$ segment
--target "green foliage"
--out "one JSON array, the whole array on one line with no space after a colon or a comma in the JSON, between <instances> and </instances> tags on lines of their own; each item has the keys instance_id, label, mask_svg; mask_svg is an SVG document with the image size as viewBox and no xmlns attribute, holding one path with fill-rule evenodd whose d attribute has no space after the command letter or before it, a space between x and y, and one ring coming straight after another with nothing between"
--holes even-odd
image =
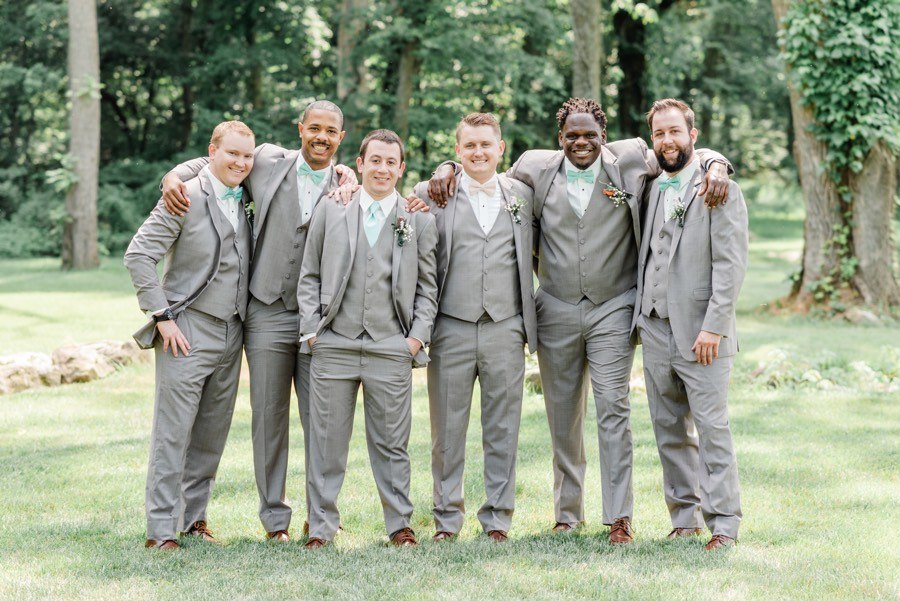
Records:
<instances>
[{"instance_id":1,"label":"green foliage","mask_svg":"<svg viewBox=\"0 0 900 601\"><path fill-rule=\"evenodd\" d=\"M812 110L814 122L811 130L826 146L826 169L846 201L850 200L847 173L860 173L867 153L880 140L896 151L900 149L900 5L894 0L815 0L792 3L786 16L780 40L784 56L805 105Z\"/></svg>"}]
</instances>

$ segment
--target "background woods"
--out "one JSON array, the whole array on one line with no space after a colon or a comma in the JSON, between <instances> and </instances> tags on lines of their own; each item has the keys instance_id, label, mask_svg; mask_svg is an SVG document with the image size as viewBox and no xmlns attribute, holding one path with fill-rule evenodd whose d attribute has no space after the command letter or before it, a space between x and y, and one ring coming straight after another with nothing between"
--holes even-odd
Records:
<instances>
[{"instance_id":1,"label":"background woods","mask_svg":"<svg viewBox=\"0 0 900 601\"><path fill-rule=\"evenodd\" d=\"M804 75L809 58L788 42L782 63L775 21L791 11L789 0L732 2L721 0L454 0L301 0L270 2L255 0L96 0L100 86L70 93L67 60L70 26L66 0L40 0L0 5L0 148L0 256L61 255L64 230L74 225L64 200L84 177L78 171L81 142L69 147L68 118L82 100L100 95L100 136L98 212L100 253L119 253L156 199L159 177L175 162L204 153L209 130L224 117L245 119L261 139L295 147L298 112L313 98L335 98L345 110L347 134L340 159L351 161L362 134L373 127L392 127L408 139L410 180L423 176L453 152L452 130L460 115L471 110L493 111L501 117L508 146L507 163L529 147L555 147L554 109L571 93L598 96L609 116L609 139L647 135L643 114L653 98L673 96L687 100L696 108L702 143L731 157L744 183L750 179L789 188L801 176L809 217L816 216L814 199L825 199L817 238L807 224L807 254L797 279L799 291L837 301L836 288L881 305L896 298L896 281L890 270L896 251L890 236L896 183L897 94L883 93L852 117L862 125L851 133L871 139L877 164L868 162L869 147L863 147L829 189L821 174L828 149L806 126L822 118L802 102L810 87L798 81L789 91L786 73ZM856 60L851 49L867 40L867 70L884 66L877 81L845 83L849 105L860 94L851 85L888 88L897 81L898 11L888 0L871 3L832 0L797 4L787 40L826 34L843 26L827 18L830 10L854 15L853 33L845 37L845 55L829 49L829 65ZM847 244L825 253L823 243L834 238L837 226L846 228ZM815 164L807 164L805 150L814 142L821 146ZM869 271L884 283L885 291L861 281ZM838 257L824 268L810 254ZM876 218L864 202L878 195ZM853 189L856 201L833 199ZM855 167L874 164L864 177ZM842 268L850 276L826 278ZM838 218L856 207L851 219ZM869 119L880 110L882 122ZM797 170L791 150L801 159ZM879 235L863 233L877 226Z\"/></svg>"}]
</instances>

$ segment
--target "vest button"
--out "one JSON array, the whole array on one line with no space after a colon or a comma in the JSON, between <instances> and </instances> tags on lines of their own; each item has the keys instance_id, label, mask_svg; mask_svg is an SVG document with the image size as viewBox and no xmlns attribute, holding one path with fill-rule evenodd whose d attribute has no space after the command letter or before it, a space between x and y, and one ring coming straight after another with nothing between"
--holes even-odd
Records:
<instances>
[{"instance_id":1,"label":"vest button","mask_svg":"<svg viewBox=\"0 0 900 601\"><path fill-rule=\"evenodd\" d=\"M581 256L581 261L585 261L586 259L586 257L585 256Z\"/></svg>"},{"instance_id":2,"label":"vest button","mask_svg":"<svg viewBox=\"0 0 900 601\"><path fill-rule=\"evenodd\" d=\"M659 234L659 238L662 239L664 235L663 234L661 231Z\"/></svg>"},{"instance_id":3,"label":"vest button","mask_svg":"<svg viewBox=\"0 0 900 601\"><path fill-rule=\"evenodd\" d=\"M295 248L299 248L300 246L300 244L298 243L296 243L292 246Z\"/></svg>"},{"instance_id":4,"label":"vest button","mask_svg":"<svg viewBox=\"0 0 900 601\"><path fill-rule=\"evenodd\" d=\"M285 273L284 276L285 279L289 279L290 278L290 274L289 273Z\"/></svg>"},{"instance_id":5,"label":"vest button","mask_svg":"<svg viewBox=\"0 0 900 601\"><path fill-rule=\"evenodd\" d=\"M655 271L659 271L660 267L659 266L655 266Z\"/></svg>"},{"instance_id":6,"label":"vest button","mask_svg":"<svg viewBox=\"0 0 900 601\"><path fill-rule=\"evenodd\" d=\"M303 228L302 227L298 227L296 230L297 234L298 233L302 232Z\"/></svg>"},{"instance_id":7,"label":"vest button","mask_svg":"<svg viewBox=\"0 0 900 601\"><path fill-rule=\"evenodd\" d=\"M582 277L587 277L587 274L584 272L581 273Z\"/></svg>"},{"instance_id":8,"label":"vest button","mask_svg":"<svg viewBox=\"0 0 900 601\"><path fill-rule=\"evenodd\" d=\"M291 264L295 264L296 261L294 259L290 259L289 263Z\"/></svg>"},{"instance_id":9,"label":"vest button","mask_svg":"<svg viewBox=\"0 0 900 601\"><path fill-rule=\"evenodd\" d=\"M281 290L280 293L282 295L283 295L287 292L285 290Z\"/></svg>"},{"instance_id":10,"label":"vest button","mask_svg":"<svg viewBox=\"0 0 900 601\"><path fill-rule=\"evenodd\" d=\"M367 271L367 276L370 277L374 276L373 275L373 272L369 271L368 273Z\"/></svg>"},{"instance_id":11,"label":"vest button","mask_svg":"<svg viewBox=\"0 0 900 601\"><path fill-rule=\"evenodd\" d=\"M371 293L371 288L367 288L366 291L366 293Z\"/></svg>"}]
</instances>

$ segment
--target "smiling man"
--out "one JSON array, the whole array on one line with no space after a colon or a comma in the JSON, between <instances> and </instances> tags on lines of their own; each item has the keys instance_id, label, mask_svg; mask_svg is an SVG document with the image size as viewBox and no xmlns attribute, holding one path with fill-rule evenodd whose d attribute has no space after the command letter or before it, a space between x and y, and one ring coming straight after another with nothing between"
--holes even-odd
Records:
<instances>
[{"instance_id":1,"label":"smiling man","mask_svg":"<svg viewBox=\"0 0 900 601\"><path fill-rule=\"evenodd\" d=\"M525 185L495 171L505 148L498 120L489 113L471 113L457 125L455 150L463 168L457 179L453 201L443 209L431 204L439 235L437 276L439 289L439 306L429 353L428 382L432 437L433 509L437 542L454 538L462 528L465 514L463 483L466 438L474 383L477 377L480 388L485 501L477 513L485 535L497 542L506 541L515 505L515 471L525 366L523 346L536 347L537 337L532 285L532 191ZM427 199L427 181L416 186L414 196Z\"/></svg>"},{"instance_id":2,"label":"smiling man","mask_svg":"<svg viewBox=\"0 0 900 601\"><path fill-rule=\"evenodd\" d=\"M598 104L591 99L575 98L565 101L557 113L559 151L527 150L506 173L534 190L533 216L538 227L535 248L539 288L535 295L538 337L538 358L553 449L555 532L569 532L584 522L584 481L586 461L583 437L588 373L593 390L597 416L600 453L603 523L610 525L609 540L614 544L633 542L631 520L633 509L632 475L633 457L630 423L629 380L635 350L629 334L636 293L637 257L641 239L641 198L645 186L660 170L643 140L637 138L606 144L606 117ZM452 183L452 171L441 167L432 180L429 193L432 198L446 196L447 183ZM720 199L726 189L726 168L718 164L709 198ZM722 157L711 152L704 165Z\"/></svg>"},{"instance_id":3,"label":"smiling man","mask_svg":"<svg viewBox=\"0 0 900 601\"><path fill-rule=\"evenodd\" d=\"M424 212L410 213L395 188L405 168L403 141L391 130L377 130L368 134L361 144L357 165L362 177L362 188L354 193L348 204L329 202L313 215L297 293L300 316L301 352L311 352L310 383L310 451L308 475L310 538L305 547L315 549L329 544L340 526L337 500L345 474L357 394L361 384L363 390L366 436L370 462L383 509L386 528L392 545L411 546L418 544L410 525L413 508L409 497L410 465L407 449L411 424L412 366L422 366L429 361L422 347L429 342L437 305L435 249L438 237L433 216Z\"/></svg>"},{"instance_id":4,"label":"smiling man","mask_svg":"<svg viewBox=\"0 0 900 601\"><path fill-rule=\"evenodd\" d=\"M309 453L309 356L297 353L298 311L296 289L310 220L321 204L321 198L339 184L338 168L332 165L332 159L344 136L342 113L338 105L320 99L306 108L298 125L301 146L299 150L288 150L272 144L263 144L255 150L256 167L247 182L253 225L253 256L250 281L250 299L244 341L250 374L254 468L260 502L259 515L269 540L288 541L292 510L286 499L291 384L296 389L306 457ZM205 159L197 159L178 166L163 179L164 198L170 210L180 213L187 208L181 201L182 180L188 180L202 168Z\"/></svg>"},{"instance_id":5,"label":"smiling man","mask_svg":"<svg viewBox=\"0 0 900 601\"><path fill-rule=\"evenodd\" d=\"M699 167L694 148L698 133L694 126L694 112L684 103L674 99L657 100L647 115L655 154L664 172L646 191L648 236L643 238L640 250L638 290L632 326L639 333L643 345L644 371L651 417L663 471L664 493L672 524L668 539L699 535L704 519L713 536L704 548L710 551L734 545L741 519L738 471L727 411L727 392L734 356L738 350L735 323L735 306L746 270L748 250L747 210L739 186L731 182L728 203L708 211L699 192Z\"/></svg>"},{"instance_id":6,"label":"smiling man","mask_svg":"<svg viewBox=\"0 0 900 601\"><path fill-rule=\"evenodd\" d=\"M194 201L195 209L187 215L174 216L167 212L162 198L129 244L124 259L137 292L139 305L153 317L134 337L141 347L156 349L156 394L146 490L147 547L177 550L176 531L187 526L184 534L215 543L207 524L207 506L231 422L240 373L243 324L247 314L251 230L244 211L242 183L253 168L254 135L241 121L219 123L209 143L209 163L185 188L186 195ZM157 276L157 263L165 258L162 281Z\"/></svg>"}]
</instances>

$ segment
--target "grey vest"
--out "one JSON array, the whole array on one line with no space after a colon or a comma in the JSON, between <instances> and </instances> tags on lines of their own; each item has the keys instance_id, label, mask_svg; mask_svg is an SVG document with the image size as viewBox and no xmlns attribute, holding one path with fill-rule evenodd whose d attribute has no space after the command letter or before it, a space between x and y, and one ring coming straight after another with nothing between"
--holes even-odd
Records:
<instances>
[{"instance_id":1,"label":"grey vest","mask_svg":"<svg viewBox=\"0 0 900 601\"><path fill-rule=\"evenodd\" d=\"M394 306L392 292L392 261L395 238L391 225L390 215L385 221L375 245L370 248L362 224L358 229L356 242L357 246L346 289L339 308L331 324L332 330L348 338L355 339L365 331L374 341L380 341L390 336L403 333ZM360 215L360 225L365 217Z\"/></svg>"},{"instance_id":2,"label":"grey vest","mask_svg":"<svg viewBox=\"0 0 900 601\"><path fill-rule=\"evenodd\" d=\"M271 200L265 222L257 240L250 283L250 291L254 297L266 304L270 304L281 297L287 310L298 311L296 293L298 279L305 245L308 223L301 225L302 216L299 207L299 195L295 170L290 169L287 176L283 179Z\"/></svg>"},{"instance_id":3,"label":"grey vest","mask_svg":"<svg viewBox=\"0 0 900 601\"><path fill-rule=\"evenodd\" d=\"M522 311L516 251L511 218L502 208L489 234L485 235L472 209L467 195L461 189L457 195L453 227L454 231L446 276L440 298L439 313L470 322L476 322L486 313L493 321L498 322L518 314Z\"/></svg>"},{"instance_id":4,"label":"grey vest","mask_svg":"<svg viewBox=\"0 0 900 601\"><path fill-rule=\"evenodd\" d=\"M631 211L627 203L617 207L601 192L605 188L604 181L611 181L602 168L585 215L579 219L568 202L566 186L552 185L542 211L539 250L540 256L538 277L541 287L552 296L574 305L585 297L597 305L636 286L638 253Z\"/></svg>"},{"instance_id":5,"label":"grey vest","mask_svg":"<svg viewBox=\"0 0 900 601\"><path fill-rule=\"evenodd\" d=\"M671 246L676 220L674 219L664 222L665 214L664 199L660 196L650 233L649 251L644 274L641 311L643 315L649 316L654 308L660 318L669 318L667 299L668 267Z\"/></svg>"},{"instance_id":6,"label":"grey vest","mask_svg":"<svg viewBox=\"0 0 900 601\"><path fill-rule=\"evenodd\" d=\"M219 231L227 232L221 241L221 248L219 268L212 280L198 297L191 303L190 307L223 320L229 320L236 312L243 321L248 300L248 287L250 256L250 229L242 209L239 213L237 232L213 201L212 216Z\"/></svg>"}]
</instances>

